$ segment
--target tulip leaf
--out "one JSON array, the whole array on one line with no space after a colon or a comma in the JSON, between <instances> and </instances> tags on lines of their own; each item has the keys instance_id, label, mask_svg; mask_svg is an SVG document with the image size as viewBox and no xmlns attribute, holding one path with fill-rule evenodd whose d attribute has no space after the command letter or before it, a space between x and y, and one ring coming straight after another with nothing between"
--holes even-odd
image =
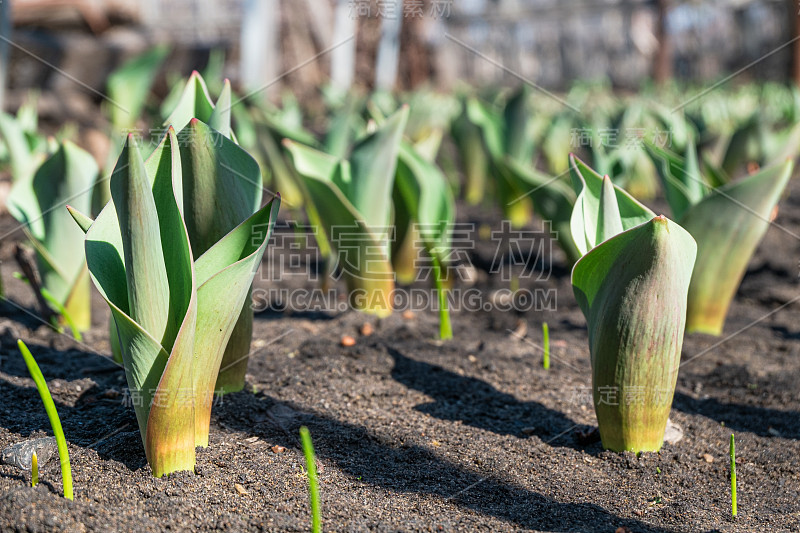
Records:
<instances>
[{"instance_id":1,"label":"tulip leaf","mask_svg":"<svg viewBox=\"0 0 800 533\"><path fill-rule=\"evenodd\" d=\"M388 299L394 286L392 266L388 257L388 230L387 226L371 227L346 195L353 180L349 162L345 160L340 161L314 149L286 140L285 145L291 155L295 169L302 178L311 202L316 208L325 233L330 237L332 246L337 249L339 261L349 286L351 297L355 296L357 291L366 291L369 297L373 299L375 305L353 305L358 308L383 316L391 314L391 303Z\"/></svg>"},{"instance_id":2,"label":"tulip leaf","mask_svg":"<svg viewBox=\"0 0 800 533\"><path fill-rule=\"evenodd\" d=\"M603 446L614 451L657 451L661 447L677 376L686 316L687 293L696 253L696 245L690 234L661 215L616 235L596 246L577 262L571 275L575 296L586 318L588 326L595 408ZM630 391L641 391L640 401L632 402L623 400ZM603 395L609 392L616 396L610 400Z\"/></svg>"},{"instance_id":3,"label":"tulip leaf","mask_svg":"<svg viewBox=\"0 0 800 533\"><path fill-rule=\"evenodd\" d=\"M232 106L231 99L232 94L230 81L225 78L221 93L208 120L208 126L217 131L226 137L231 138L233 134L231 126L231 110Z\"/></svg>"},{"instance_id":4,"label":"tulip leaf","mask_svg":"<svg viewBox=\"0 0 800 533\"><path fill-rule=\"evenodd\" d=\"M254 212L261 205L262 191L261 174L258 165L253 158L232 141L199 120L193 120L178 135L178 143L186 148L180 152L183 171L183 212L194 256L199 257L212 245Z\"/></svg>"},{"instance_id":5,"label":"tulip leaf","mask_svg":"<svg viewBox=\"0 0 800 533\"><path fill-rule=\"evenodd\" d=\"M655 214L622 189L612 184L607 179L602 177L573 155L570 159L570 169L574 189L578 196L571 217L570 226L573 238L580 252L584 254L611 236L618 230L624 231L641 224L653 218ZM604 213L604 208L611 211ZM614 195L610 194L612 187Z\"/></svg>"},{"instance_id":6,"label":"tulip leaf","mask_svg":"<svg viewBox=\"0 0 800 533\"><path fill-rule=\"evenodd\" d=\"M25 131L22 124L18 120L12 116L0 111L0 136L4 141L8 152L8 156L13 180L18 181L25 179L31 176L39 163L39 158L28 142Z\"/></svg>"},{"instance_id":7,"label":"tulip leaf","mask_svg":"<svg viewBox=\"0 0 800 533\"><path fill-rule=\"evenodd\" d=\"M211 118L214 111L214 107L205 82L198 72L194 71L187 82L185 87L177 104L163 124L165 126L171 125L179 132L187 126L193 117L207 123Z\"/></svg>"},{"instance_id":8,"label":"tulip leaf","mask_svg":"<svg viewBox=\"0 0 800 533\"><path fill-rule=\"evenodd\" d=\"M499 114L480 101L474 98L470 98L466 104L466 112L470 121L481 129L485 145L492 158L497 159L502 158L506 148L504 141L505 137L502 119Z\"/></svg>"},{"instance_id":9,"label":"tulip leaf","mask_svg":"<svg viewBox=\"0 0 800 533\"><path fill-rule=\"evenodd\" d=\"M117 131L133 128L141 114L152 86L159 71L169 52L169 48L165 46L157 46L126 62L108 76L107 83L108 95L113 104L109 106L109 110L111 121Z\"/></svg>"},{"instance_id":10,"label":"tulip leaf","mask_svg":"<svg viewBox=\"0 0 800 533\"><path fill-rule=\"evenodd\" d=\"M129 137L109 182L121 234L131 319L139 324L154 338L160 341L166 330L169 305L169 286L160 233L158 216L150 180L146 174L145 165L133 135Z\"/></svg>"},{"instance_id":11,"label":"tulip leaf","mask_svg":"<svg viewBox=\"0 0 800 533\"><path fill-rule=\"evenodd\" d=\"M495 163L502 177L507 181L514 182L524 198L530 198L536 211L541 215L543 219L550 222L550 231L557 240L567 256L568 262L572 264L579 259L581 254L577 249L573 240L569 225L576 197L572 189L561 180L541 173L531 166L519 163L508 157Z\"/></svg>"},{"instance_id":12,"label":"tulip leaf","mask_svg":"<svg viewBox=\"0 0 800 533\"><path fill-rule=\"evenodd\" d=\"M477 205L483 200L486 193L489 164L489 158L481 136L481 129L469 120L466 113L462 113L453 123L451 127L451 134L457 145L461 161L461 165L465 178L465 195L467 203L471 205Z\"/></svg>"},{"instance_id":13,"label":"tulip leaf","mask_svg":"<svg viewBox=\"0 0 800 533\"><path fill-rule=\"evenodd\" d=\"M32 175L15 182L8 200L9 211L24 227L37 254L37 261L44 288L52 298L71 313L79 330L87 330L90 326L90 295L88 291L88 278L82 275L85 265L84 256L74 251L82 246L83 232L71 222L69 213L62 208L67 202L71 202L81 210L88 211L91 206L91 193L97 177L98 169L93 156L66 140Z\"/></svg>"},{"instance_id":14,"label":"tulip leaf","mask_svg":"<svg viewBox=\"0 0 800 533\"><path fill-rule=\"evenodd\" d=\"M691 207L680 221L682 226L694 236L698 245L698 255L689 296L687 330L721 335L729 306L745 273L748 264L759 243L768 229L770 217L791 177L794 162L789 161L766 168L755 174L713 190L697 204Z\"/></svg>"},{"instance_id":15,"label":"tulip leaf","mask_svg":"<svg viewBox=\"0 0 800 533\"><path fill-rule=\"evenodd\" d=\"M353 148L349 159L352 171L349 183L341 182L337 184L361 215L368 227L381 228L388 226L390 221L391 196L396 170L399 147L408 116L408 107L406 106L393 115L373 133L360 140Z\"/></svg>"},{"instance_id":16,"label":"tulip leaf","mask_svg":"<svg viewBox=\"0 0 800 533\"><path fill-rule=\"evenodd\" d=\"M136 394L134 405L149 464L155 477L178 470L191 470L195 462L195 445L207 446L211 405L218 375L233 333L245 311L253 313L246 304L251 285L269 239L280 203L277 199L233 227L213 243L195 263L188 230L182 218L178 197L186 195L187 172L183 161L196 162L203 157L191 154L200 147L183 144L171 127L148 161L142 160L134 140L130 137L111 180L112 199L94 221L70 208L79 225L86 228L86 256L93 281L111 308L113 333L119 345L131 394ZM225 137L192 121L190 128L221 144L203 145L221 148L220 160L235 164L239 147Z\"/></svg>"},{"instance_id":17,"label":"tulip leaf","mask_svg":"<svg viewBox=\"0 0 800 533\"><path fill-rule=\"evenodd\" d=\"M195 264L198 303L197 326L193 367L195 389L198 393L195 415L196 419L196 446L208 446L208 428L217 374L229 370L219 365L235 366L239 361L223 363L226 348L241 317L243 308L252 313L247 301L250 295L250 288L273 230L280 204L280 197L277 197L225 236L200 257ZM242 357L246 358L249 351L249 340L247 349Z\"/></svg>"},{"instance_id":18,"label":"tulip leaf","mask_svg":"<svg viewBox=\"0 0 800 533\"><path fill-rule=\"evenodd\" d=\"M404 208L410 216L410 220L418 222L419 235L426 249L445 263L450 254L452 226L455 222L455 202L445 177L435 164L423 158L413 147L406 143L401 143L396 184L404 201Z\"/></svg>"},{"instance_id":19,"label":"tulip leaf","mask_svg":"<svg viewBox=\"0 0 800 533\"><path fill-rule=\"evenodd\" d=\"M523 84L508 100L503 112L503 120L506 125L505 132L505 142L506 152L510 157L519 162L528 165L532 164L535 150L531 128L531 115L528 105L529 92L527 84Z\"/></svg>"},{"instance_id":20,"label":"tulip leaf","mask_svg":"<svg viewBox=\"0 0 800 533\"><path fill-rule=\"evenodd\" d=\"M668 150L646 141L645 145L658 170L658 174L661 179L667 200L674 217L679 220L690 207L700 201L707 191L705 181L700 173L695 146L690 139L687 143L686 156L682 157Z\"/></svg>"}]
</instances>

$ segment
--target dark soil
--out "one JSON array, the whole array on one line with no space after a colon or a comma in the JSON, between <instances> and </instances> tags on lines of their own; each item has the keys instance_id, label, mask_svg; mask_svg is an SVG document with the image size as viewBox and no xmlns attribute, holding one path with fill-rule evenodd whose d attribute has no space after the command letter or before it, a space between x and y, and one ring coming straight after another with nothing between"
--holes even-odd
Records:
<instances>
[{"instance_id":1,"label":"dark soil","mask_svg":"<svg viewBox=\"0 0 800 533\"><path fill-rule=\"evenodd\" d=\"M730 312L723 337L688 335L671 417L686 433L680 442L640 456L607 452L590 436L596 417L580 391L591 384L585 322L573 298L567 270L557 249L521 281L523 289L555 289L557 310L454 312L455 341L437 343L437 315L429 311L379 321L357 313L290 310L276 303L257 315L246 391L226 396L214 409L210 448L198 450L197 471L155 479L147 466L132 407L126 406L124 373L108 359L107 306L97 297L93 328L81 344L38 323L30 290L13 278L12 237L6 236L0 250L3 277L10 300L4 303L0 323L0 447L49 432L49 423L14 341L19 337L28 342L50 384L69 441L75 487L74 503L63 499L57 460L45 466L40 486L30 489L28 474L0 465L0 531L307 531L310 523L307 483L297 431L302 424L310 429L318 455L324 528L330 531L499 531L534 530L562 532L800 531L800 326L797 303L800 248L800 188L797 181L752 263ZM479 272L477 286L486 301L508 282L483 272L491 264L497 244L485 239L468 253ZM728 437L733 431L738 443L739 517L731 520L728 474ZM553 349L552 369L545 371L541 364L541 321L549 322ZM279 284L260 279L256 287L314 287L286 276ZM475 213L461 217L500 227L499 216ZM354 347L341 347L340 338L347 333L358 340ZM2 234L15 226L7 216L0 220ZM365 322L375 327L372 336L358 332Z\"/></svg>"}]
</instances>

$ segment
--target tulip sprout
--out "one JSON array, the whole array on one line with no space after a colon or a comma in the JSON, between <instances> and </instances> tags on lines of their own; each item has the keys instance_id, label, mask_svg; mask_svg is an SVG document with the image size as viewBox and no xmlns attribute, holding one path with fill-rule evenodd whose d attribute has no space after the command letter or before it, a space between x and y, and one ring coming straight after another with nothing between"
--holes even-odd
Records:
<instances>
[{"instance_id":1,"label":"tulip sprout","mask_svg":"<svg viewBox=\"0 0 800 533\"><path fill-rule=\"evenodd\" d=\"M70 142L61 142L56 151L31 175L15 182L8 200L9 211L23 226L25 232L34 248L43 290L42 294L69 325L75 333L88 330L91 326L91 297L88 271L83 254L75 252L82 246L83 234L72 222L69 215L62 207L68 200L74 202L77 209L88 213L91 207L91 191L95 184L98 168L91 155Z\"/></svg>"},{"instance_id":2,"label":"tulip sprout","mask_svg":"<svg viewBox=\"0 0 800 533\"><path fill-rule=\"evenodd\" d=\"M13 181L28 180L45 158L47 147L47 140L37 133L38 122L37 105L37 100L36 96L30 96L18 110L16 116L9 115L0 110L0 138L3 142Z\"/></svg>"},{"instance_id":3,"label":"tulip sprout","mask_svg":"<svg viewBox=\"0 0 800 533\"><path fill-rule=\"evenodd\" d=\"M397 112L373 132L361 139L353 148L348 159L341 159L293 141L284 139L284 145L290 153L295 169L302 178L310 199L318 213L326 234L337 251L350 296L350 303L355 309L382 317L390 316L393 306L394 274L389 255L392 191L403 130L407 119L408 107Z\"/></svg>"},{"instance_id":4,"label":"tulip sprout","mask_svg":"<svg viewBox=\"0 0 800 533\"><path fill-rule=\"evenodd\" d=\"M172 124L178 132L178 141L181 145L180 155L183 178L175 183L182 188L182 199L186 209L182 211L193 256L198 257L260 208L263 192L263 182L259 167L249 154L238 148L238 143L231 126L231 86L228 80L224 81L222 90L216 103L211 101L205 82L195 71L188 81L178 103L163 125ZM221 394L243 390L252 337L253 312L249 292L242 305L238 319L226 347L216 384L216 391Z\"/></svg>"},{"instance_id":5,"label":"tulip sprout","mask_svg":"<svg viewBox=\"0 0 800 533\"><path fill-rule=\"evenodd\" d=\"M309 483L310 503L312 515L312 533L321 533L321 512L319 494L318 478L315 455L310 433L307 427L301 426L300 432L302 447L305 458Z\"/></svg>"},{"instance_id":6,"label":"tulip sprout","mask_svg":"<svg viewBox=\"0 0 800 533\"><path fill-rule=\"evenodd\" d=\"M37 388L43 403L56 439L62 474L64 497L73 501L73 492L71 466L66 441L58 413L44 378L39 367L28 348L22 341L18 339L18 347L24 359L29 372ZM32 464L33 475L32 480L33 487L38 481L38 459L34 452Z\"/></svg>"},{"instance_id":7,"label":"tulip sprout","mask_svg":"<svg viewBox=\"0 0 800 533\"><path fill-rule=\"evenodd\" d=\"M222 134L195 119L179 136L171 127L151 156L144 161L133 135L129 136L110 181L112 199L94 221L73 209L69 209L79 227L85 231L86 258L93 282L110 307L130 391L140 394L143 401L134 406L148 461L155 477L181 470L194 470L196 446L207 447L213 394L225 351L250 292L250 287L272 231L280 203L279 196L231 229L217 241L190 242L190 226L204 220L210 232L223 232L225 221L213 209L227 195L246 191L260 183L258 166L241 148ZM245 183L238 183L239 176L256 176ZM236 171L221 172L222 167Z\"/></svg>"},{"instance_id":8,"label":"tulip sprout","mask_svg":"<svg viewBox=\"0 0 800 533\"><path fill-rule=\"evenodd\" d=\"M690 332L700 332L715 335L721 335L730 304L745 273L749 261L768 228L770 217L792 175L793 161L787 160L766 168L748 177L713 188L714 178L701 175L694 143L689 140L684 157L648 142L646 146L657 167L673 216L697 241L698 255L689 291L686 329Z\"/></svg>"},{"instance_id":9,"label":"tulip sprout","mask_svg":"<svg viewBox=\"0 0 800 533\"><path fill-rule=\"evenodd\" d=\"M615 451L658 451L661 447L676 383L685 323L688 287L696 254L697 246L689 233L662 215L658 216L612 183L608 176L602 177L571 155L571 172L578 197L572 216L571 227L576 246L584 254L572 270L572 283L575 296L588 323L594 404L603 447Z\"/></svg>"},{"instance_id":10,"label":"tulip sprout","mask_svg":"<svg viewBox=\"0 0 800 533\"><path fill-rule=\"evenodd\" d=\"M731 508L733 517L737 516L737 491L735 449L735 445L734 434L731 434L730 441L730 449L729 453L730 457L730 470L731 492Z\"/></svg>"}]
</instances>

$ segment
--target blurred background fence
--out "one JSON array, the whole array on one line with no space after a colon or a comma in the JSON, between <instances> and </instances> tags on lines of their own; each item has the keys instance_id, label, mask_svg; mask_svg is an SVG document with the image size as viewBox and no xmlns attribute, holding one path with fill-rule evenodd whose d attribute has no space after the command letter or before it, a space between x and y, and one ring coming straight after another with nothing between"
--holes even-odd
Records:
<instances>
[{"instance_id":1,"label":"blurred background fence","mask_svg":"<svg viewBox=\"0 0 800 533\"><path fill-rule=\"evenodd\" d=\"M71 77L99 91L109 71L119 62L153 44L168 41L174 45L169 66L182 72L205 65L210 49L223 48L229 60L226 75L250 88L270 84L269 95L286 86L301 97L314 91L335 72L334 81L347 88L351 82L371 89L376 84L407 90L426 84L445 89L463 81L476 85L516 82L519 76L547 88L566 89L573 79L605 79L618 89L634 89L652 77L706 83L726 76L771 53L746 72L748 79L785 79L792 70L798 14L797 0L566 0L25 0L0 0L10 11L14 26L3 45L10 49L8 83L12 89L39 88L68 91L77 89ZM44 62L57 66L70 77L56 75ZM376 63L383 65L385 72L376 72Z\"/></svg>"}]
</instances>

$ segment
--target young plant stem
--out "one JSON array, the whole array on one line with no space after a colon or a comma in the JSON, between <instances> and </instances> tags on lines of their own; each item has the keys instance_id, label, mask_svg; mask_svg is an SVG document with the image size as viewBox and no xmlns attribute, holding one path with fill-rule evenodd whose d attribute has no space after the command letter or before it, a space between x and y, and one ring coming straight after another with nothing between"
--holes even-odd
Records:
<instances>
[{"instance_id":1,"label":"young plant stem","mask_svg":"<svg viewBox=\"0 0 800 533\"><path fill-rule=\"evenodd\" d=\"M737 505L736 482L736 473L735 450L735 444L734 435L732 432L730 439L730 455L731 489L731 494L732 516L737 517Z\"/></svg>"},{"instance_id":2,"label":"young plant stem","mask_svg":"<svg viewBox=\"0 0 800 533\"><path fill-rule=\"evenodd\" d=\"M300 434L303 451L305 457L309 482L310 502L312 517L312 533L321 533L321 516L318 481L314 451L310 433L307 427L303 426L300 429Z\"/></svg>"},{"instance_id":3,"label":"young plant stem","mask_svg":"<svg viewBox=\"0 0 800 533\"><path fill-rule=\"evenodd\" d=\"M447 303L446 290L443 281L441 264L439 258L432 254L433 260L433 270L435 283L438 299L440 319L440 339L445 340L452 339L453 335Z\"/></svg>"},{"instance_id":4,"label":"young plant stem","mask_svg":"<svg viewBox=\"0 0 800 533\"><path fill-rule=\"evenodd\" d=\"M27 347L22 340L18 340L18 346L22 354L28 368L30 374L36 386L42 400L56 439L61 467L64 492L64 497L73 501L73 491L71 469L69 455L64 434L60 420L51 395L44 378L38 365Z\"/></svg>"},{"instance_id":5,"label":"young plant stem","mask_svg":"<svg viewBox=\"0 0 800 533\"><path fill-rule=\"evenodd\" d=\"M32 472L31 483L31 487L36 487L38 484L39 473L38 464L38 458L36 452L33 452L31 459L31 466Z\"/></svg>"},{"instance_id":6,"label":"young plant stem","mask_svg":"<svg viewBox=\"0 0 800 533\"><path fill-rule=\"evenodd\" d=\"M547 371L550 367L550 355L549 332L549 328L547 323L543 322L542 326L543 336L543 368Z\"/></svg>"},{"instance_id":7,"label":"young plant stem","mask_svg":"<svg viewBox=\"0 0 800 533\"><path fill-rule=\"evenodd\" d=\"M40 289L43 297L51 304L62 317L70 329L75 340L82 343L82 336L76 324L71 315L63 305L45 288L41 287Z\"/></svg>"}]
</instances>

